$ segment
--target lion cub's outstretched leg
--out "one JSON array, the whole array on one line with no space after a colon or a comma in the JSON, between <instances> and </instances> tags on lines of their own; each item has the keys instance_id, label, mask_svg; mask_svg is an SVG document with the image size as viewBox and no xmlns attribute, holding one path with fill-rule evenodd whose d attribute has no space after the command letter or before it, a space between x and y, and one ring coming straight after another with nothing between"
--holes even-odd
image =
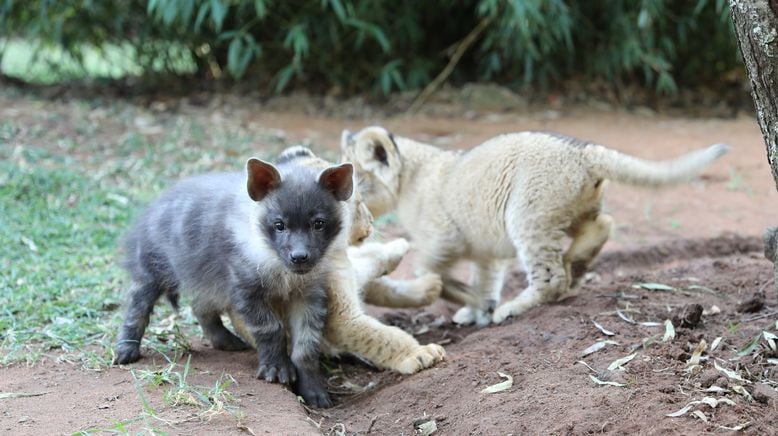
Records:
<instances>
[{"instance_id":1,"label":"lion cub's outstretched leg","mask_svg":"<svg viewBox=\"0 0 778 436\"><path fill-rule=\"evenodd\" d=\"M385 276L369 281L362 289L364 301L369 304L386 307L397 308L409 308L429 305L440 297L442 286L442 279L436 274L428 273L414 279L396 280Z\"/></svg>"},{"instance_id":2,"label":"lion cub's outstretched leg","mask_svg":"<svg viewBox=\"0 0 778 436\"><path fill-rule=\"evenodd\" d=\"M396 327L385 325L363 312L356 289L347 289L341 288L338 292L329 292L329 318L324 332L324 336L329 345L338 350L346 351L364 358L380 368L393 370L405 374L411 374L431 366L445 358L445 350L438 344L420 345L411 335ZM338 282L340 286L349 287L348 280L344 278Z\"/></svg>"},{"instance_id":3,"label":"lion cub's outstretched leg","mask_svg":"<svg viewBox=\"0 0 778 436\"><path fill-rule=\"evenodd\" d=\"M546 226L551 222L541 219L535 219L528 222L519 229L511 236L518 249L519 255L527 273L528 287L513 300L505 303L496 309L493 316L493 321L498 324L511 316L518 315L541 303L555 301L569 289L570 280L566 270L563 253L566 241L565 226Z\"/></svg>"},{"instance_id":4,"label":"lion cub's outstretched leg","mask_svg":"<svg viewBox=\"0 0 778 436\"><path fill-rule=\"evenodd\" d=\"M479 293L479 300L485 303L485 307L475 307L467 305L459 309L454 315L452 319L455 323L466 325L474 323L481 326L491 323L493 312L499 302L502 289L504 284L505 276L512 260L497 259L497 260L478 262L474 262L472 270L472 287L473 292Z\"/></svg>"},{"instance_id":5,"label":"lion cub's outstretched leg","mask_svg":"<svg viewBox=\"0 0 778 436\"><path fill-rule=\"evenodd\" d=\"M575 287L588 270L591 264L609 238L613 225L613 220L611 216L604 214L599 214L594 220L586 221L579 225L572 233L573 241L564 256L565 267L568 275L571 279L571 288Z\"/></svg>"},{"instance_id":6,"label":"lion cub's outstretched leg","mask_svg":"<svg viewBox=\"0 0 778 436\"><path fill-rule=\"evenodd\" d=\"M405 239L400 238L384 244L373 242L369 242L357 247L349 247L348 252L357 277L357 285L366 303L385 307L402 308L419 307L431 304L440 296L442 285L441 278L435 274L425 274L414 279L404 280L396 280L383 275L396 269L410 247Z\"/></svg>"}]
</instances>

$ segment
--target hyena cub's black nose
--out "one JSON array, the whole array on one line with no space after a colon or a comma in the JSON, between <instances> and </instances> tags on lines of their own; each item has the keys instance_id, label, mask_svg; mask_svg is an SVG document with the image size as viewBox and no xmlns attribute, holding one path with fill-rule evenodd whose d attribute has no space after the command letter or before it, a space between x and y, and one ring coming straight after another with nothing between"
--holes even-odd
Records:
<instances>
[{"instance_id":1,"label":"hyena cub's black nose","mask_svg":"<svg viewBox=\"0 0 778 436\"><path fill-rule=\"evenodd\" d=\"M302 264L306 263L309 259L309 255L307 252L301 251L294 251L290 253L290 258L293 264Z\"/></svg>"}]
</instances>

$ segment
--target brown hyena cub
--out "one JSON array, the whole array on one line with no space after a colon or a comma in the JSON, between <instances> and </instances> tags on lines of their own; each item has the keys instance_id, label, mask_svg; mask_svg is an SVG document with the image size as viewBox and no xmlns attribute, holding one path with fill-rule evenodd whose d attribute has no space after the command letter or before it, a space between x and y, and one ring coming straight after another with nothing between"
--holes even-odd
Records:
<instances>
[{"instance_id":1,"label":"brown hyena cub","mask_svg":"<svg viewBox=\"0 0 778 436\"><path fill-rule=\"evenodd\" d=\"M327 314L327 285L332 270L330 258L346 254L350 218L345 201L353 194L352 165L345 164L320 170L291 164L274 165L252 158L247 162L247 176L239 173L211 174L186 179L167 191L146 210L125 238L126 268L132 278L124 323L119 332L115 362L123 365L140 359L140 342L155 303L163 293L175 301L179 291L190 293L192 309L209 341L219 350L247 350L248 345L222 325L221 315L231 308L240 314L258 347L258 377L272 382L291 383L308 404L327 408L331 403L319 371L319 341Z\"/></svg>"}]
</instances>

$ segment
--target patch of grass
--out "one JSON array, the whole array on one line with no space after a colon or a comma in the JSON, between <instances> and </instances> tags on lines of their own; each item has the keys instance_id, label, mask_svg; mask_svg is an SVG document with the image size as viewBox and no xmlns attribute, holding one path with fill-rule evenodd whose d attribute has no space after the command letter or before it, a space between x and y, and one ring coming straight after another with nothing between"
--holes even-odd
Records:
<instances>
[{"instance_id":1,"label":"patch of grass","mask_svg":"<svg viewBox=\"0 0 778 436\"><path fill-rule=\"evenodd\" d=\"M167 389L163 397L164 402L170 406L177 406L184 405L196 407L201 410L197 413L197 418L206 418L227 411L235 411L236 407L228 405L236 399L226 390L234 381L231 376L223 374L216 380L213 386L192 386L187 379L190 371L191 355L188 355L186 363L182 366L173 361L167 366L161 369L152 371L146 370L140 370L133 372L133 376L139 381L147 386L157 388L165 386ZM148 406L144 400L144 409Z\"/></svg>"},{"instance_id":2,"label":"patch of grass","mask_svg":"<svg viewBox=\"0 0 778 436\"><path fill-rule=\"evenodd\" d=\"M130 206L113 201L111 195L120 195L114 189L96 184L83 175L65 168L53 168L35 165L22 165L5 161L0 163L0 174L4 174L0 186L0 268L0 308L0 348L6 351L0 362L5 363L59 347L67 353L82 349L91 344L103 344L110 336L107 324L115 308L119 306L119 289L121 285L114 261L115 242L130 216Z\"/></svg>"},{"instance_id":3,"label":"patch of grass","mask_svg":"<svg viewBox=\"0 0 778 436\"><path fill-rule=\"evenodd\" d=\"M176 425L191 421L206 421L219 414L230 413L240 421L243 417L236 406L229 404L235 401L234 396L226 390L234 381L230 375L222 374L216 379L213 386L193 386L188 380L191 368L191 354L184 365L180 365L171 360L167 366L156 370L131 370L136 392L143 410L138 416L120 421L115 421L113 427L105 428L90 428L74 433L85 435L99 433L136 434L138 424L142 422L142 430L151 434L168 434L155 428L154 424L162 424L167 428L175 429ZM181 407L195 408L197 411L180 420L173 420L166 417L165 407L155 408L147 397L147 390L156 390L166 388L162 398L165 406L174 408Z\"/></svg>"},{"instance_id":4,"label":"patch of grass","mask_svg":"<svg viewBox=\"0 0 778 436\"><path fill-rule=\"evenodd\" d=\"M210 123L211 112L157 117L142 108L123 103L90 102L48 103L5 97L0 92L0 101L14 100L15 111L29 115L10 117L0 123L0 366L19 361L35 362L48 354L92 368L104 367L112 361L112 346L121 318L121 306L127 277L118 265L120 237L144 205L175 180L194 173L221 170L240 170L248 156L271 158L286 144L280 139L247 129L241 119ZM179 321L167 323L173 311L165 304L158 304L142 346L172 356L188 350L187 337L201 334L191 313L184 311ZM77 125L100 115L86 133ZM150 135L146 130L145 118L156 131Z\"/></svg>"}]
</instances>

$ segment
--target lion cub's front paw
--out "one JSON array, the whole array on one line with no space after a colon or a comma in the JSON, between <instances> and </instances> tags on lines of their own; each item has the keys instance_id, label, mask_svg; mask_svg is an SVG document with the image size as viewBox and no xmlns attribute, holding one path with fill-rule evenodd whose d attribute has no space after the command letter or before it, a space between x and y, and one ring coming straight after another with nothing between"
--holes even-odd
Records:
<instances>
[{"instance_id":1,"label":"lion cub's front paw","mask_svg":"<svg viewBox=\"0 0 778 436\"><path fill-rule=\"evenodd\" d=\"M493 323L497 324L501 323L511 317L517 316L529 310L534 305L530 304L526 304L520 301L515 300L504 303L494 311L492 318Z\"/></svg>"},{"instance_id":2,"label":"lion cub's front paw","mask_svg":"<svg viewBox=\"0 0 778 436\"><path fill-rule=\"evenodd\" d=\"M457 311L452 318L452 321L457 324L465 326L468 325L475 324L479 326L486 326L492 322L492 317L489 312L479 309L473 308L468 306L464 306Z\"/></svg>"},{"instance_id":3,"label":"lion cub's front paw","mask_svg":"<svg viewBox=\"0 0 778 436\"><path fill-rule=\"evenodd\" d=\"M415 349L407 356L393 369L403 374L413 374L423 369L428 368L445 359L445 350L439 344L427 344L429 345L420 346Z\"/></svg>"}]
</instances>

